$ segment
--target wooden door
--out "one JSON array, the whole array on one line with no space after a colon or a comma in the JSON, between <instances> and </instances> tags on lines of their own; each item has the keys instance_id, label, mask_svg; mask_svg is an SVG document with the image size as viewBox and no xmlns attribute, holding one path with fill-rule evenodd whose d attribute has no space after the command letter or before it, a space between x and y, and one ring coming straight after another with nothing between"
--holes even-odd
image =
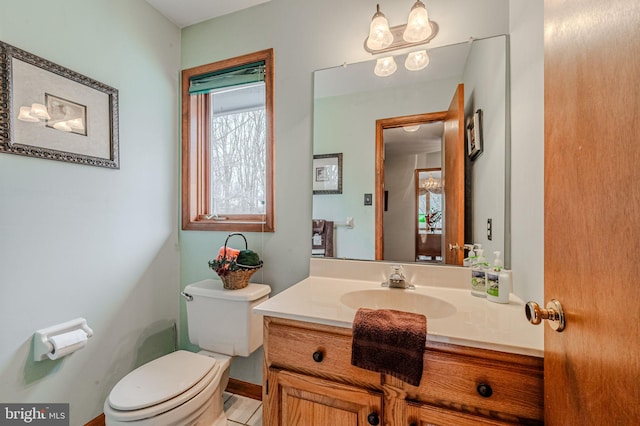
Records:
<instances>
[{"instance_id":1,"label":"wooden door","mask_svg":"<svg viewBox=\"0 0 640 426\"><path fill-rule=\"evenodd\" d=\"M561 302L566 315L566 329L560 334L545 325L545 424L550 425L634 425L640 423L640 262L637 257L640 246L640 43L640 2L636 0L615 0L605 3L594 0L545 0L545 221L544 225L545 303L553 297Z\"/></svg>"},{"instance_id":2,"label":"wooden door","mask_svg":"<svg viewBox=\"0 0 640 426\"><path fill-rule=\"evenodd\" d=\"M462 265L464 254L462 247L464 243L464 168L465 160L464 137L464 86L460 83L453 97L446 115L444 129L444 168L443 172L444 180L445 207L444 234L445 264ZM461 249L450 250L449 246L457 246Z\"/></svg>"},{"instance_id":3,"label":"wooden door","mask_svg":"<svg viewBox=\"0 0 640 426\"><path fill-rule=\"evenodd\" d=\"M285 426L362 426L369 425L369 416L375 417L372 421L376 419L382 424L382 395L362 389L325 380L280 370L277 374L277 399L280 406L276 412L280 412L280 417L276 420L278 425Z\"/></svg>"}]
</instances>

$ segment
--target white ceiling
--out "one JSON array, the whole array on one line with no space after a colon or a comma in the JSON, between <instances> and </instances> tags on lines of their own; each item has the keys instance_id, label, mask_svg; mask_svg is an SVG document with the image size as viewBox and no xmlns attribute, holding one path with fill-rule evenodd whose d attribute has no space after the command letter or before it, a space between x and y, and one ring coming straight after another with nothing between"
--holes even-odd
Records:
<instances>
[{"instance_id":1,"label":"white ceiling","mask_svg":"<svg viewBox=\"0 0 640 426\"><path fill-rule=\"evenodd\" d=\"M145 0L152 6L176 25L181 28L244 9L263 3L271 0Z\"/></svg>"}]
</instances>

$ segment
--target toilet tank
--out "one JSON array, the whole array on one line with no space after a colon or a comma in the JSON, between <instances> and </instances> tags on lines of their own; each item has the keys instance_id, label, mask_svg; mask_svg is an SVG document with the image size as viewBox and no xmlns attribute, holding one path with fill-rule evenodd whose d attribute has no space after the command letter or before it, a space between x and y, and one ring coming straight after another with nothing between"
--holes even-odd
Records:
<instances>
[{"instance_id":1,"label":"toilet tank","mask_svg":"<svg viewBox=\"0 0 640 426\"><path fill-rule=\"evenodd\" d=\"M226 290L220 281L209 279L187 285L183 292L186 301L189 341L202 349L231 356L248 356L263 344L263 332L262 315L253 312L253 307L266 300L269 296L271 289L268 285L251 283L245 288L233 290Z\"/></svg>"}]
</instances>

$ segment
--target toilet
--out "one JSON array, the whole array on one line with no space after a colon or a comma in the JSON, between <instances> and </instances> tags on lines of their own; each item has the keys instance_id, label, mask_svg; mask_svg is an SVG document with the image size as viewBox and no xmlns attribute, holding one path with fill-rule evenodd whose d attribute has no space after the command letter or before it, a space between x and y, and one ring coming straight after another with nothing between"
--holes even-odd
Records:
<instances>
[{"instance_id":1,"label":"toilet","mask_svg":"<svg viewBox=\"0 0 640 426\"><path fill-rule=\"evenodd\" d=\"M183 426L227 426L227 421L223 408L223 392L228 383L231 360L235 356L248 356L262 345L262 316L253 313L252 308L268 298L272 289L267 285L250 283L246 288L234 290L224 290L221 282L209 279L185 286L182 296L186 299L189 341L203 349L197 353L180 350L161 357L139 367L122 378L113 388L104 404L105 422L107 426L116 425L141 426L145 425L164 426L176 425Z\"/></svg>"}]
</instances>

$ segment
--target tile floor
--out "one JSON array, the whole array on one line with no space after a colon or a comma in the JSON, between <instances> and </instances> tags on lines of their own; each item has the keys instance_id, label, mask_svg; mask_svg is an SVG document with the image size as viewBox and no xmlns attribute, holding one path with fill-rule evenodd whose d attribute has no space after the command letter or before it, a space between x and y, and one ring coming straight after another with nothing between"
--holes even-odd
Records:
<instances>
[{"instance_id":1,"label":"tile floor","mask_svg":"<svg viewBox=\"0 0 640 426\"><path fill-rule=\"evenodd\" d=\"M249 426L262 426L262 402L257 400L242 396L225 392L224 395L224 410L228 420L227 426L238 426L242 425Z\"/></svg>"}]
</instances>

